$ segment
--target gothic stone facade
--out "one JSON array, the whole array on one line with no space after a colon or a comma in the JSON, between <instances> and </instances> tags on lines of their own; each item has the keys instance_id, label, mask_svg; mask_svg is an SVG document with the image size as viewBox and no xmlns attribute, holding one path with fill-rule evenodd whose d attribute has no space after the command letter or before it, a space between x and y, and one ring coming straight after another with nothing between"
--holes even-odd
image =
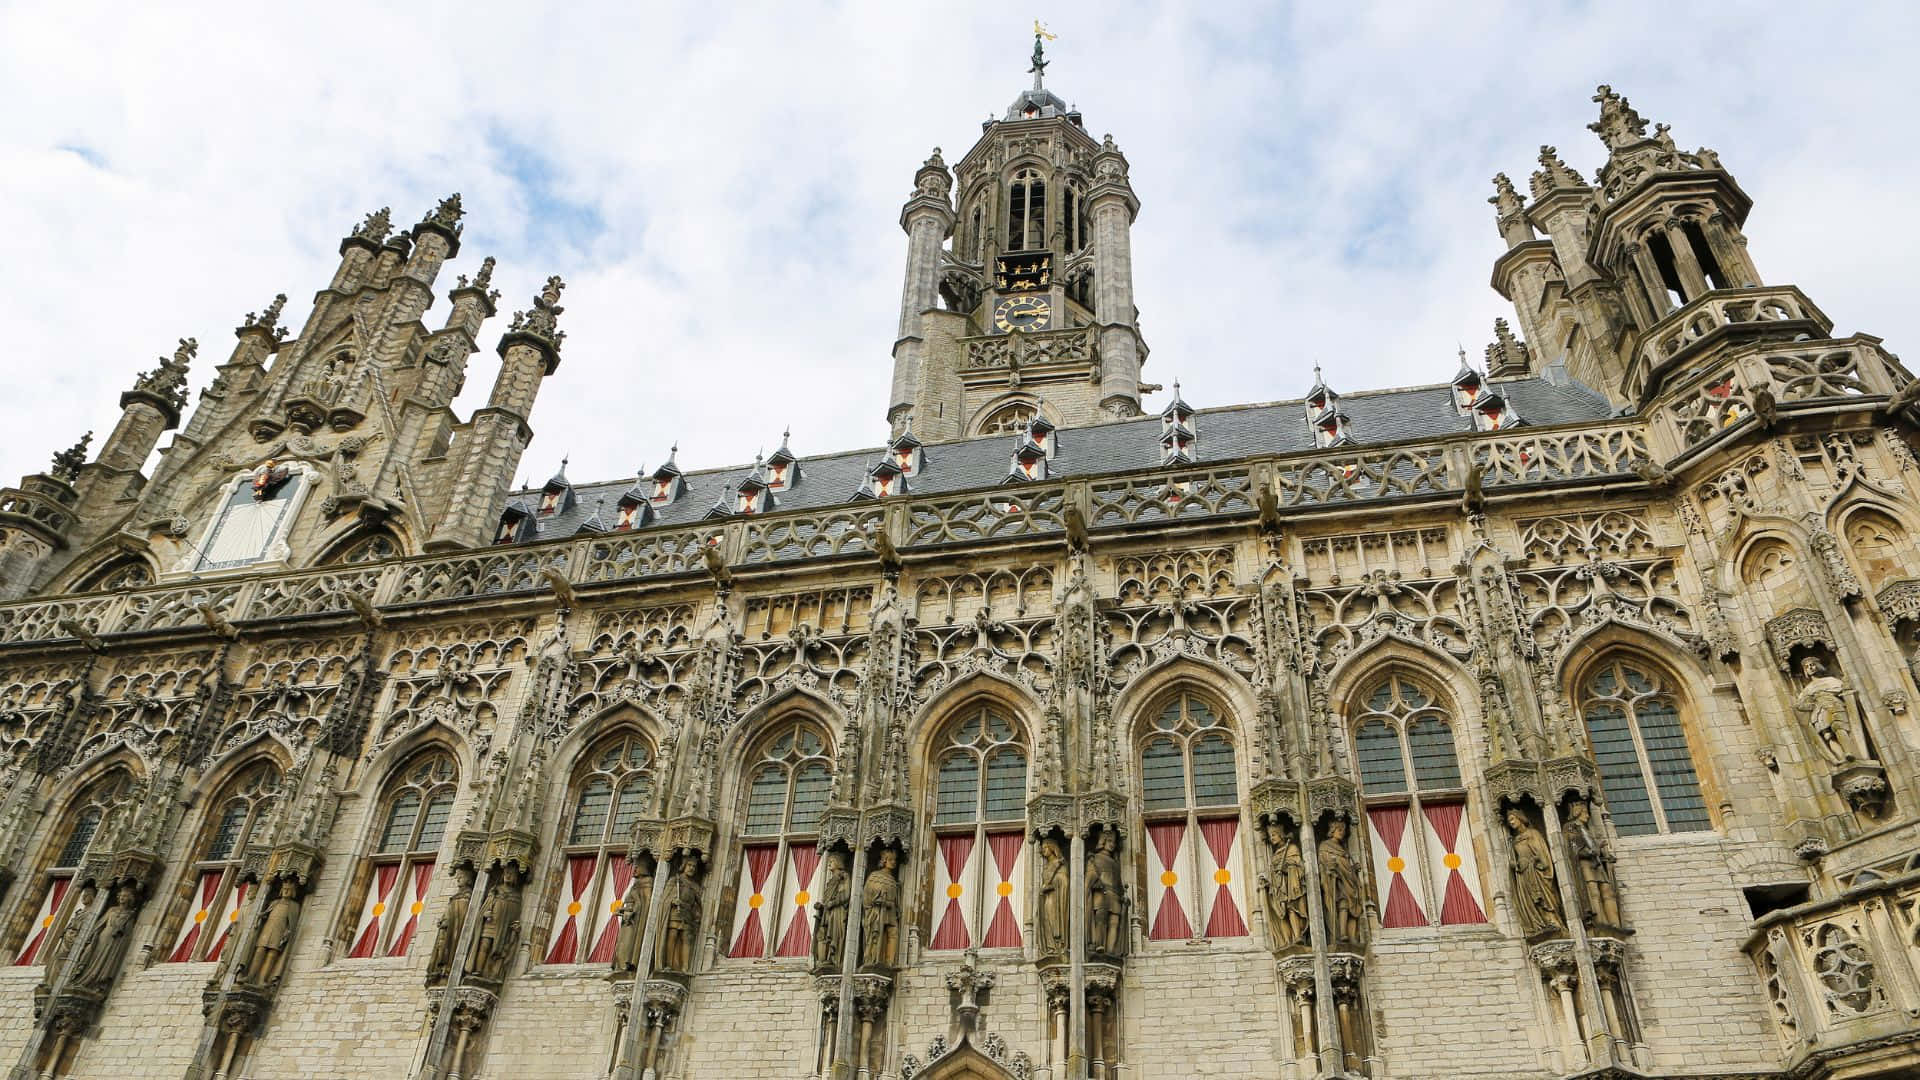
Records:
<instances>
[{"instance_id":1,"label":"gothic stone facade","mask_svg":"<svg viewBox=\"0 0 1920 1080\"><path fill-rule=\"evenodd\" d=\"M81 444L0 497L0 950L0 1045L12 1077L1128 1078L1895 1077L1920 1070L1920 547L1915 381L1872 336L1842 337L1798 288L1762 283L1740 231L1750 203L1712 151L1683 152L1607 88L1597 96L1606 161L1591 181L1545 147L1528 198L1498 177L1495 283L1519 318L1446 384L1344 396L1323 381L1283 404L1196 410L1179 398L1147 417L1127 239L1137 204L1123 155L1047 89L1037 77L951 173L936 151L901 215L909 250L886 447L701 470L511 492L537 389L561 360L559 278L510 322L490 403L463 423L448 409L495 304L488 261L456 283L440 330L420 321L462 233L457 196L399 235L381 210L342 242L340 269L295 335L278 326L282 299L238 328L238 344L148 477L142 463L184 415L191 340L137 381L96 458Z\"/></svg>"}]
</instances>

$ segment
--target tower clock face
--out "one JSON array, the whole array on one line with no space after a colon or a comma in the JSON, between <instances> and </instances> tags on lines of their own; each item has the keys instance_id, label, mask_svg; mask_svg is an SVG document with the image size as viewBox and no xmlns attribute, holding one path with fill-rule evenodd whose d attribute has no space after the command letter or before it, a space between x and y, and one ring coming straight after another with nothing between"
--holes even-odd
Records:
<instances>
[{"instance_id":1,"label":"tower clock face","mask_svg":"<svg viewBox=\"0 0 1920 1080\"><path fill-rule=\"evenodd\" d=\"M1050 328L1053 315L1053 311L1049 298L1040 295L1013 296L1000 300L995 306L993 314L993 326L1002 333L1029 332Z\"/></svg>"}]
</instances>

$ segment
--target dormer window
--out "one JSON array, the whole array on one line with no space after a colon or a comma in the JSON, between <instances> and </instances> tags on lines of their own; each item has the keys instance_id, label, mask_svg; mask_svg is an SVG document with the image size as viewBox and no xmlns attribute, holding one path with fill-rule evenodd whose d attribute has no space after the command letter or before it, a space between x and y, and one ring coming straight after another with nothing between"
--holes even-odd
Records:
<instances>
[{"instance_id":1,"label":"dormer window","mask_svg":"<svg viewBox=\"0 0 1920 1080\"><path fill-rule=\"evenodd\" d=\"M1477 429L1483 431L1498 431L1517 426L1520 422L1519 416L1504 396L1494 391L1490 391L1479 397L1473 409L1472 415Z\"/></svg>"},{"instance_id":2,"label":"dormer window","mask_svg":"<svg viewBox=\"0 0 1920 1080\"><path fill-rule=\"evenodd\" d=\"M889 460L902 476L914 476L923 468L923 451L921 442L908 431L891 442L888 448Z\"/></svg>"},{"instance_id":3,"label":"dormer window","mask_svg":"<svg viewBox=\"0 0 1920 1080\"><path fill-rule=\"evenodd\" d=\"M565 493L564 490L552 490L543 492L539 507L540 516L546 516L559 512L562 498Z\"/></svg>"},{"instance_id":4,"label":"dormer window","mask_svg":"<svg viewBox=\"0 0 1920 1080\"><path fill-rule=\"evenodd\" d=\"M533 518L523 503L516 502L508 506L502 513L494 540L495 544L509 544L521 542L530 538L533 530Z\"/></svg>"},{"instance_id":5,"label":"dormer window","mask_svg":"<svg viewBox=\"0 0 1920 1080\"><path fill-rule=\"evenodd\" d=\"M1464 414L1472 410L1486 388L1477 372L1466 371L1456 378L1453 387L1456 407Z\"/></svg>"},{"instance_id":6,"label":"dormer window","mask_svg":"<svg viewBox=\"0 0 1920 1080\"><path fill-rule=\"evenodd\" d=\"M1028 442L1022 445L1013 456L1010 479L1018 481L1041 480L1047 477L1047 455L1032 443Z\"/></svg>"},{"instance_id":7,"label":"dormer window","mask_svg":"<svg viewBox=\"0 0 1920 1080\"><path fill-rule=\"evenodd\" d=\"M1028 423L1026 435L1028 442L1039 449L1050 460L1057 449L1057 428L1043 416L1036 414Z\"/></svg>"},{"instance_id":8,"label":"dormer window","mask_svg":"<svg viewBox=\"0 0 1920 1080\"><path fill-rule=\"evenodd\" d=\"M866 481L859 493L862 497L875 498L883 498L906 493L907 489L907 482L903 473L891 458L880 462L869 471Z\"/></svg>"},{"instance_id":9,"label":"dormer window","mask_svg":"<svg viewBox=\"0 0 1920 1080\"><path fill-rule=\"evenodd\" d=\"M1343 445L1351 441L1349 420L1345 413L1336 407L1329 407L1313 420L1315 440L1318 447L1325 448Z\"/></svg>"},{"instance_id":10,"label":"dormer window","mask_svg":"<svg viewBox=\"0 0 1920 1080\"><path fill-rule=\"evenodd\" d=\"M1175 427L1164 433L1161 439L1163 464L1179 462L1190 463L1194 460L1193 451L1195 440L1193 433L1184 427Z\"/></svg>"},{"instance_id":11,"label":"dormer window","mask_svg":"<svg viewBox=\"0 0 1920 1080\"><path fill-rule=\"evenodd\" d=\"M798 483L800 476L798 459L789 448L790 431L784 432L781 446L765 461L763 477L767 487L776 492L788 490Z\"/></svg>"},{"instance_id":12,"label":"dormer window","mask_svg":"<svg viewBox=\"0 0 1920 1080\"><path fill-rule=\"evenodd\" d=\"M622 495L616 506L616 519L613 527L617 531L639 528L651 523L654 517L653 504L638 480L635 485Z\"/></svg>"},{"instance_id":13,"label":"dormer window","mask_svg":"<svg viewBox=\"0 0 1920 1080\"><path fill-rule=\"evenodd\" d=\"M743 489L736 494L736 512L742 514L752 514L760 511L762 491L758 489Z\"/></svg>"}]
</instances>

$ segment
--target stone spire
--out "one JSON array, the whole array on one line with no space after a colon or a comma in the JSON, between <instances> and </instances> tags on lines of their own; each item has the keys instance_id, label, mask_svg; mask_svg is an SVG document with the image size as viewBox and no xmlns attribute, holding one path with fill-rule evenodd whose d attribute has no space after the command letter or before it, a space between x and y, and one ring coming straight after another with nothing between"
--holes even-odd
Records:
<instances>
[{"instance_id":1,"label":"stone spire","mask_svg":"<svg viewBox=\"0 0 1920 1080\"><path fill-rule=\"evenodd\" d=\"M564 341L565 332L557 328L557 317L566 310L558 303L565 284L560 276L554 275L548 278L541 292L533 298L532 309L515 312L510 323L508 338L521 337L531 339L551 354L550 367L557 366L559 350Z\"/></svg>"},{"instance_id":2,"label":"stone spire","mask_svg":"<svg viewBox=\"0 0 1920 1080\"><path fill-rule=\"evenodd\" d=\"M191 359L197 354L197 340L192 338L181 339L172 358L162 356L157 367L137 377L134 387L129 393L153 397L168 404L177 424L177 415L187 402L186 378Z\"/></svg>"},{"instance_id":3,"label":"stone spire","mask_svg":"<svg viewBox=\"0 0 1920 1080\"><path fill-rule=\"evenodd\" d=\"M72 447L54 454L52 458L52 477L70 484L78 478L81 469L87 462L87 450L94 433L89 429Z\"/></svg>"},{"instance_id":4,"label":"stone spire","mask_svg":"<svg viewBox=\"0 0 1920 1080\"><path fill-rule=\"evenodd\" d=\"M279 325L279 319L287 299L286 293L277 294L271 303L260 313L247 312L240 330L258 329L266 332L276 341L284 340L287 334L287 329Z\"/></svg>"},{"instance_id":5,"label":"stone spire","mask_svg":"<svg viewBox=\"0 0 1920 1080\"><path fill-rule=\"evenodd\" d=\"M392 228L390 207L383 207L367 215L365 219L351 234L353 238L367 241L375 245L382 243L390 233Z\"/></svg>"},{"instance_id":6,"label":"stone spire","mask_svg":"<svg viewBox=\"0 0 1920 1080\"><path fill-rule=\"evenodd\" d=\"M1569 167L1559 155L1556 147L1544 144L1540 149L1539 159L1540 169L1532 174L1530 181L1532 196L1536 201L1559 190L1574 189L1585 189L1589 186L1579 172Z\"/></svg>"},{"instance_id":7,"label":"stone spire","mask_svg":"<svg viewBox=\"0 0 1920 1080\"><path fill-rule=\"evenodd\" d=\"M1591 100L1601 105L1600 120L1588 125L1588 129L1596 133L1610 151L1618 151L1645 139L1647 123L1630 104L1627 98L1615 92L1609 85L1601 84ZM1667 126L1661 125L1659 130L1665 131Z\"/></svg>"},{"instance_id":8,"label":"stone spire","mask_svg":"<svg viewBox=\"0 0 1920 1080\"><path fill-rule=\"evenodd\" d=\"M1515 189L1509 177L1504 173L1498 173L1493 179L1496 194L1487 201L1496 208L1496 224L1511 249L1535 239L1534 230L1526 218L1524 200Z\"/></svg>"}]
</instances>

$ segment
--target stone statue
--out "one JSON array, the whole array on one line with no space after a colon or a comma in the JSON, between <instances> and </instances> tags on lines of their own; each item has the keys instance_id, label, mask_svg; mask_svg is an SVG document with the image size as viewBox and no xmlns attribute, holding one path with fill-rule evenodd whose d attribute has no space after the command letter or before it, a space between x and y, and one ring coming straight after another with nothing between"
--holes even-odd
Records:
<instances>
[{"instance_id":1,"label":"stone statue","mask_svg":"<svg viewBox=\"0 0 1920 1080\"><path fill-rule=\"evenodd\" d=\"M1803 658L1801 670L1806 681L1795 700L1795 710L1808 714L1808 722L1819 743L1822 752L1834 766L1846 764L1857 759L1851 726L1852 716L1846 695L1850 690L1842 680L1831 674L1818 657Z\"/></svg>"},{"instance_id":2,"label":"stone statue","mask_svg":"<svg viewBox=\"0 0 1920 1080\"><path fill-rule=\"evenodd\" d=\"M878 855L879 865L867 875L863 889L861 964L863 968L890 968L896 964L898 955L898 930L901 898L900 885L897 873L899 853L891 848L882 848Z\"/></svg>"},{"instance_id":3,"label":"stone statue","mask_svg":"<svg viewBox=\"0 0 1920 1080\"><path fill-rule=\"evenodd\" d=\"M1057 840L1050 837L1041 842L1042 865L1039 877L1041 881L1036 921L1037 954L1041 957L1068 956L1070 927L1070 873Z\"/></svg>"},{"instance_id":4,"label":"stone statue","mask_svg":"<svg viewBox=\"0 0 1920 1080\"><path fill-rule=\"evenodd\" d=\"M1563 834L1567 853L1579 878L1587 915L1590 920L1604 926L1621 927L1618 892L1612 868L1614 858L1600 843L1591 826L1589 805L1584 799L1574 798L1567 803Z\"/></svg>"},{"instance_id":5,"label":"stone statue","mask_svg":"<svg viewBox=\"0 0 1920 1080\"><path fill-rule=\"evenodd\" d=\"M1363 943L1364 899L1360 875L1348 849L1349 825L1345 818L1335 817L1330 824L1325 842L1319 848L1321 887L1332 946L1356 946Z\"/></svg>"},{"instance_id":6,"label":"stone statue","mask_svg":"<svg viewBox=\"0 0 1920 1080\"><path fill-rule=\"evenodd\" d=\"M72 989L102 993L112 983L131 942L131 932L139 907L138 889L127 881L113 888L111 903L103 912L92 933L81 939L71 958L71 974L68 985Z\"/></svg>"},{"instance_id":7,"label":"stone statue","mask_svg":"<svg viewBox=\"0 0 1920 1080\"><path fill-rule=\"evenodd\" d=\"M815 925L812 946L813 961L817 967L831 971L839 968L844 948L851 888L844 855L837 850L826 853L823 881L819 900L814 901Z\"/></svg>"},{"instance_id":8,"label":"stone statue","mask_svg":"<svg viewBox=\"0 0 1920 1080\"><path fill-rule=\"evenodd\" d=\"M443 985L450 972L454 953L469 910L475 875L471 866L463 863L454 867L455 891L437 920L435 937L429 960L427 975L427 985Z\"/></svg>"},{"instance_id":9,"label":"stone statue","mask_svg":"<svg viewBox=\"0 0 1920 1080\"><path fill-rule=\"evenodd\" d=\"M612 967L616 973L631 973L637 971L642 941L651 905L653 875L650 869L644 870L636 860L634 864L634 875L622 900L619 914L620 926L616 939Z\"/></svg>"},{"instance_id":10,"label":"stone statue","mask_svg":"<svg viewBox=\"0 0 1920 1080\"><path fill-rule=\"evenodd\" d=\"M701 912L701 887L698 877L700 866L698 859L688 856L681 860L678 873L670 878L665 885L665 917L655 963L661 971L685 974L691 974L694 948Z\"/></svg>"},{"instance_id":11,"label":"stone statue","mask_svg":"<svg viewBox=\"0 0 1920 1080\"><path fill-rule=\"evenodd\" d=\"M302 911L298 881L289 877L278 882L274 899L268 904L247 968L250 979L257 986L268 987L277 984L284 971L286 956Z\"/></svg>"},{"instance_id":12,"label":"stone statue","mask_svg":"<svg viewBox=\"0 0 1920 1080\"><path fill-rule=\"evenodd\" d=\"M1307 939L1308 916L1305 867L1298 839L1277 820L1268 825L1268 837L1272 847L1269 869L1263 877L1272 942L1275 950L1284 950L1303 944Z\"/></svg>"},{"instance_id":13,"label":"stone statue","mask_svg":"<svg viewBox=\"0 0 1920 1080\"><path fill-rule=\"evenodd\" d=\"M50 984L59 976L62 965L73 949L84 926L87 914L91 909L97 897L97 887L90 881L80 887L60 934L52 943L42 958L45 971L45 981Z\"/></svg>"},{"instance_id":14,"label":"stone statue","mask_svg":"<svg viewBox=\"0 0 1920 1080\"><path fill-rule=\"evenodd\" d=\"M1090 951L1100 955L1121 956L1123 942L1123 917L1124 899L1120 867L1114 853L1117 846L1117 837L1113 828L1102 828L1093 852L1088 855L1086 871L1088 894L1088 944Z\"/></svg>"},{"instance_id":15,"label":"stone statue","mask_svg":"<svg viewBox=\"0 0 1920 1080\"><path fill-rule=\"evenodd\" d=\"M502 866L499 879L489 889L481 908L478 936L467 967L468 974L490 982L499 983L504 977L521 931L521 885L519 867L510 863Z\"/></svg>"},{"instance_id":16,"label":"stone statue","mask_svg":"<svg viewBox=\"0 0 1920 1080\"><path fill-rule=\"evenodd\" d=\"M1518 807L1509 807L1504 817L1511 834L1512 854L1512 872L1515 888L1515 908L1523 933L1528 937L1565 928L1558 897L1557 885L1549 847L1543 834L1535 828Z\"/></svg>"}]
</instances>

